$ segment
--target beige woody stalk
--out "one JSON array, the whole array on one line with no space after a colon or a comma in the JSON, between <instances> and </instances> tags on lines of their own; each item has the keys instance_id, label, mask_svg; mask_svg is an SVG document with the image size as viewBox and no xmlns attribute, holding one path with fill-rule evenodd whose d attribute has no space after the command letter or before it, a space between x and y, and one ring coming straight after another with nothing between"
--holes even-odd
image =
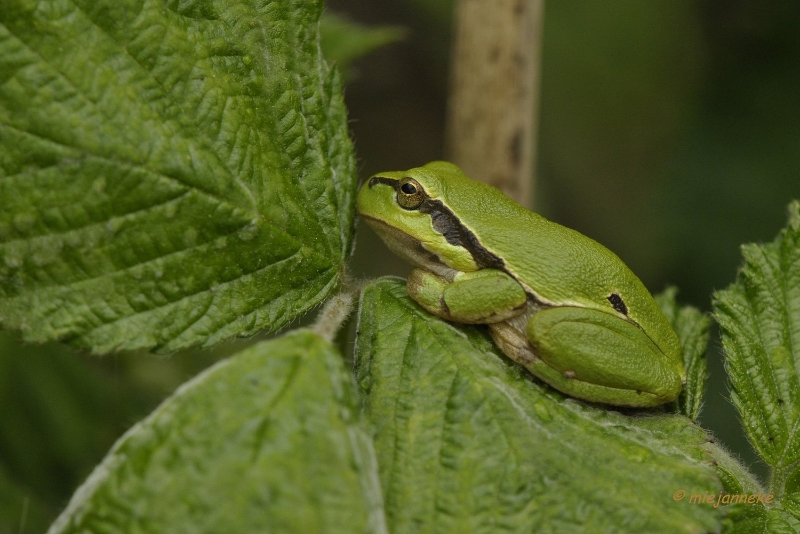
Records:
<instances>
[{"instance_id":1,"label":"beige woody stalk","mask_svg":"<svg viewBox=\"0 0 800 534\"><path fill-rule=\"evenodd\" d=\"M448 104L447 135L448 158L462 168L468 176L494 185L522 204L531 207L534 178L541 40L544 0L459 0L456 7L454 48L451 58L450 98Z\"/></svg>"}]
</instances>

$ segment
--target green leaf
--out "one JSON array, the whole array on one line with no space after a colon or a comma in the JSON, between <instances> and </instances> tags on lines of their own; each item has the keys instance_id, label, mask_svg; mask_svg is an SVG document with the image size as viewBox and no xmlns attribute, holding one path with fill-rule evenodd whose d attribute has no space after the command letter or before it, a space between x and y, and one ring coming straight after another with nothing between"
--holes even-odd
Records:
<instances>
[{"instance_id":1,"label":"green leaf","mask_svg":"<svg viewBox=\"0 0 800 534\"><path fill-rule=\"evenodd\" d=\"M321 45L326 59L336 63L341 69L346 71L352 62L374 50L402 39L406 32L402 27L394 26L382 26L370 28L353 22L340 15L327 11L321 19L320 29L321 37Z\"/></svg>"},{"instance_id":2,"label":"green leaf","mask_svg":"<svg viewBox=\"0 0 800 534\"><path fill-rule=\"evenodd\" d=\"M7 0L0 10L0 211L0 325L21 330L26 341L62 339L100 353L122 348L154 348L163 352L281 326L318 303L335 288L351 249L355 184L354 160L338 78L319 54L318 23L323 2L212 0Z\"/></svg>"},{"instance_id":3,"label":"green leaf","mask_svg":"<svg viewBox=\"0 0 800 534\"><path fill-rule=\"evenodd\" d=\"M261 343L217 364L182 387L149 416L123 436L76 494L49 532L153 532L221 532L324 533L385 532L380 491L371 441L362 429L351 376L345 368L341 355L329 344L308 330L299 330L275 340Z\"/></svg>"},{"instance_id":4,"label":"green leaf","mask_svg":"<svg viewBox=\"0 0 800 534\"><path fill-rule=\"evenodd\" d=\"M718 508L724 508L723 530L726 534L745 533L767 533L771 531L766 527L772 511L766 507L775 501L775 496L764 490L760 483L754 477L737 459L718 444L709 442L703 445L713 460L714 466L723 486L723 491L711 498ZM749 498L754 502L746 502ZM731 502L735 504L725 504Z\"/></svg>"},{"instance_id":5,"label":"green leaf","mask_svg":"<svg viewBox=\"0 0 800 534\"><path fill-rule=\"evenodd\" d=\"M702 532L718 530L720 509L687 502L691 494L717 493L721 489L704 449L705 433L684 416L642 411L619 412L570 399L540 384L498 352L481 328L457 327L429 315L408 297L401 280L381 279L366 287L362 296L356 352L356 378L365 396L364 409L373 427L390 531L394 533L479 532ZM672 500L678 490L686 491L685 500Z\"/></svg>"},{"instance_id":6,"label":"green leaf","mask_svg":"<svg viewBox=\"0 0 800 534\"><path fill-rule=\"evenodd\" d=\"M731 397L740 414L749 439L762 458L776 471L777 481L783 482L788 474L786 470L794 465L800 458L800 396L797 367L800 363L800 260L800 202L790 204L790 223L773 242L763 245L748 244L742 247L745 262L733 284L726 289L715 294L715 318L720 324L727 368L732 386ZM776 492L782 492L783 487L775 487Z\"/></svg>"},{"instance_id":7,"label":"green leaf","mask_svg":"<svg viewBox=\"0 0 800 534\"><path fill-rule=\"evenodd\" d=\"M751 473L743 466L728 452L721 446L715 443L709 442L705 446L713 460L718 475L722 483L724 491L731 494L739 494L743 493L756 494L763 493L763 489L761 485Z\"/></svg>"},{"instance_id":8,"label":"green leaf","mask_svg":"<svg viewBox=\"0 0 800 534\"><path fill-rule=\"evenodd\" d=\"M767 534L766 525L768 517L767 509L761 505L738 504L725 507L726 515L723 521L723 532L726 534Z\"/></svg>"},{"instance_id":9,"label":"green leaf","mask_svg":"<svg viewBox=\"0 0 800 534\"><path fill-rule=\"evenodd\" d=\"M742 504L728 505L725 509L726 516L723 522L723 533L728 534L795 534L800 531L800 522L794 516L778 507L767 508L762 505Z\"/></svg>"},{"instance_id":10,"label":"green leaf","mask_svg":"<svg viewBox=\"0 0 800 534\"><path fill-rule=\"evenodd\" d=\"M694 307L689 306L679 307L676 300L677 288L671 287L655 297L659 305L669 320L679 337L682 348L682 355L687 374L686 384L675 404L676 411L696 421L701 409L706 380L708 376L706 350L708 342L711 319Z\"/></svg>"}]
</instances>

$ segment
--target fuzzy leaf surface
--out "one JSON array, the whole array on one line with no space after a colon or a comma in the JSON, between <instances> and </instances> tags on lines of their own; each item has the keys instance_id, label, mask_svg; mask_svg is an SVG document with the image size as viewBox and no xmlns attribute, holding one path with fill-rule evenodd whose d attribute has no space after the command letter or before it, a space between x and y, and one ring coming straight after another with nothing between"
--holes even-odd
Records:
<instances>
[{"instance_id":1,"label":"fuzzy leaf surface","mask_svg":"<svg viewBox=\"0 0 800 534\"><path fill-rule=\"evenodd\" d=\"M687 502L692 494L718 493L720 486L704 448L706 434L686 417L655 411L629 411L625 413L576 401L543 386L498 352L484 331L478 328L453 326L428 314L408 297L403 282L395 279L381 279L366 287L362 296L356 354L356 379L364 395L364 409L373 427L388 524L392 533L597 532L713 532L719 529L720 510ZM672 499L678 490L686 491L685 500Z\"/></svg>"},{"instance_id":2,"label":"fuzzy leaf surface","mask_svg":"<svg viewBox=\"0 0 800 534\"><path fill-rule=\"evenodd\" d=\"M773 242L761 245L749 244L741 246L744 262L734 283L714 296L714 315L721 328L722 340L731 387L731 399L738 410L748 437L754 448L771 469L770 484L766 491L775 495L775 505L759 517L750 512L749 523L761 525L759 532L800 531L800 399L800 248L800 202L794 201L789 206L789 222Z\"/></svg>"},{"instance_id":3,"label":"fuzzy leaf surface","mask_svg":"<svg viewBox=\"0 0 800 534\"><path fill-rule=\"evenodd\" d=\"M385 533L380 489L371 439L362 429L351 376L340 354L329 343L307 330L299 330L275 340L260 343L216 365L183 386L150 415L123 436L72 499L67 508L51 528L50 533L102 532L106 533L221 532L322 533Z\"/></svg>"},{"instance_id":4,"label":"fuzzy leaf surface","mask_svg":"<svg viewBox=\"0 0 800 534\"><path fill-rule=\"evenodd\" d=\"M800 390L798 380L800 361L800 202L790 205L790 223L773 242L762 245L749 244L742 246L744 262L735 283L715 295L715 316L721 327L727 367L732 387L731 397L741 416L750 441L765 461L775 469L785 469L800 460Z\"/></svg>"},{"instance_id":5,"label":"fuzzy leaf surface","mask_svg":"<svg viewBox=\"0 0 800 534\"><path fill-rule=\"evenodd\" d=\"M0 12L0 326L21 331L26 341L65 340L98 353L119 349L153 348L164 352L279 327L322 300L336 284L352 245L354 162L338 78L320 55L318 29L322 1L158 0L6 0Z\"/></svg>"},{"instance_id":6,"label":"fuzzy leaf surface","mask_svg":"<svg viewBox=\"0 0 800 534\"><path fill-rule=\"evenodd\" d=\"M692 306L678 306L676 299L677 289L672 287L654 297L677 333L681 343L683 360L687 373L687 379L683 390L674 404L677 412L696 420L701 409L706 380L708 376L706 353L709 337L709 330L711 323L711 318Z\"/></svg>"}]
</instances>

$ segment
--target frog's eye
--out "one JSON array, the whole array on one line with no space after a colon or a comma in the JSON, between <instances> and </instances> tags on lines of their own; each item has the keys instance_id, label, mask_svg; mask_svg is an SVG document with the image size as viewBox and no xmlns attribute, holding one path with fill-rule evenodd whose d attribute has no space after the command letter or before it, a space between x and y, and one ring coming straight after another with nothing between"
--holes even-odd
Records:
<instances>
[{"instance_id":1,"label":"frog's eye","mask_svg":"<svg viewBox=\"0 0 800 534\"><path fill-rule=\"evenodd\" d=\"M417 181L411 178L404 178L400 183L397 192L397 201L400 206L405 209L412 210L418 208L424 200L425 196L424 190Z\"/></svg>"}]
</instances>

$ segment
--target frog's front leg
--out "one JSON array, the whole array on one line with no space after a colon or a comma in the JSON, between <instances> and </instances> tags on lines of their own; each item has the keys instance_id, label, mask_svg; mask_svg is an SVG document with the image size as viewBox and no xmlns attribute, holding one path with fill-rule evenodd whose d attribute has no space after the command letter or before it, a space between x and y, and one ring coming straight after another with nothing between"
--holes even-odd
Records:
<instances>
[{"instance_id":1,"label":"frog's front leg","mask_svg":"<svg viewBox=\"0 0 800 534\"><path fill-rule=\"evenodd\" d=\"M458 272L451 281L423 269L415 269L408 278L407 289L410 296L429 312L444 319L459 323L480 324L496 323L519 315L525 310L527 296L521 285L513 278L504 272L493 269L485 269L474 272Z\"/></svg>"}]
</instances>

